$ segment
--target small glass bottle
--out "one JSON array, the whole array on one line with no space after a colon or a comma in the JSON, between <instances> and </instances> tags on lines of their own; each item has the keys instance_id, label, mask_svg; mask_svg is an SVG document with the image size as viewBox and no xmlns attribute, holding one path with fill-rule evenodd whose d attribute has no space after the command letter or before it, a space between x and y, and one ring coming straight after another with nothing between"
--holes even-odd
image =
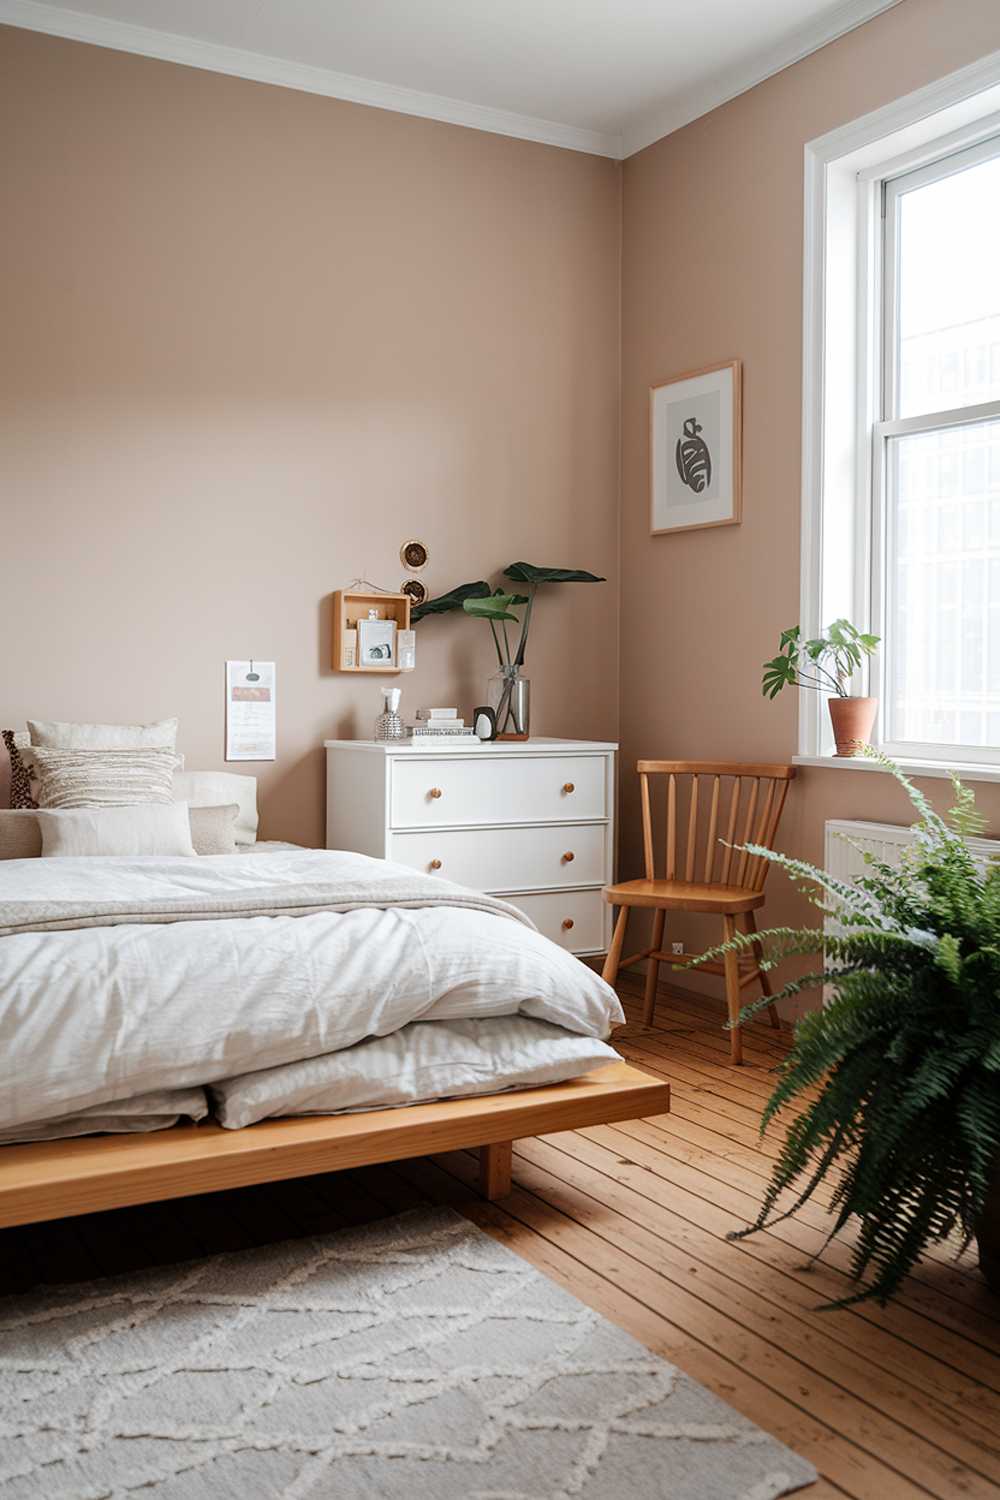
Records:
<instances>
[{"instance_id":1,"label":"small glass bottle","mask_svg":"<svg viewBox=\"0 0 1000 1500\"><path fill-rule=\"evenodd\" d=\"M405 728L398 711L401 698L401 690L397 688L383 688L382 693L384 701L383 712L376 717L374 738L378 742L391 742L406 739Z\"/></svg>"}]
</instances>

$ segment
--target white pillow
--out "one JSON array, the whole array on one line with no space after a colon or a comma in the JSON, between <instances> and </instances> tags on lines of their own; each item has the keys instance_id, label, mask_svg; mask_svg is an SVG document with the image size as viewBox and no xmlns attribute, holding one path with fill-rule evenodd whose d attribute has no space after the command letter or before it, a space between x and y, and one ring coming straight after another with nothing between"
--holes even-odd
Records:
<instances>
[{"instance_id":1,"label":"white pillow","mask_svg":"<svg viewBox=\"0 0 1000 1500\"><path fill-rule=\"evenodd\" d=\"M173 803L53 810L39 809L35 814L41 833L43 857L170 855L195 856L187 803Z\"/></svg>"},{"instance_id":2,"label":"white pillow","mask_svg":"<svg viewBox=\"0 0 1000 1500\"><path fill-rule=\"evenodd\" d=\"M240 807L233 832L238 846L254 845L258 825L256 777L244 774L213 771L177 771L173 774L173 798L185 802L192 808L213 807L235 803Z\"/></svg>"},{"instance_id":3,"label":"white pillow","mask_svg":"<svg viewBox=\"0 0 1000 1500\"><path fill-rule=\"evenodd\" d=\"M131 749L136 748L175 749L179 719L175 717L146 725L119 725L26 720L32 746L61 749Z\"/></svg>"}]
</instances>

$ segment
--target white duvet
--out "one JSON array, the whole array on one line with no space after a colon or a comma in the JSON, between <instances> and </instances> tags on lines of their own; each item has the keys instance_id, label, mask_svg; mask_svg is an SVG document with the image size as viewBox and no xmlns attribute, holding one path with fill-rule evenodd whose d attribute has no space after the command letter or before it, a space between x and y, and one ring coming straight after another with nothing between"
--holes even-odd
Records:
<instances>
[{"instance_id":1,"label":"white duvet","mask_svg":"<svg viewBox=\"0 0 1000 1500\"><path fill-rule=\"evenodd\" d=\"M518 1015L540 1020L580 1037L603 1038L623 1015L612 991L587 967L523 923L497 913L453 904L381 908L375 904L348 911L95 926L0 936L0 1133L164 1090L188 1090L338 1052L366 1038L389 1036L414 1021L479 1019ZM0 904L102 902L180 901L191 896L245 899L256 881L266 893L365 877L391 891L414 872L352 854L302 850L274 852L266 857L44 859L0 862Z\"/></svg>"}]
</instances>

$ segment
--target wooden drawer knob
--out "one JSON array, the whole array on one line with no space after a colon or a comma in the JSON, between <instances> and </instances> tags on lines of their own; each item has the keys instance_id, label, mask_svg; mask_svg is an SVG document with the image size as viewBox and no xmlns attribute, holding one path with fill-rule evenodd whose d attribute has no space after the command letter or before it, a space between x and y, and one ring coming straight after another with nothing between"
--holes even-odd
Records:
<instances>
[{"instance_id":1,"label":"wooden drawer knob","mask_svg":"<svg viewBox=\"0 0 1000 1500\"><path fill-rule=\"evenodd\" d=\"M571 782L566 782L562 789L564 794L572 794L575 790L575 784Z\"/></svg>"},{"instance_id":2,"label":"wooden drawer knob","mask_svg":"<svg viewBox=\"0 0 1000 1500\"><path fill-rule=\"evenodd\" d=\"M565 932L574 928L574 919L566 917L562 922L562 928Z\"/></svg>"},{"instance_id":3,"label":"wooden drawer knob","mask_svg":"<svg viewBox=\"0 0 1000 1500\"><path fill-rule=\"evenodd\" d=\"M568 851L563 854L562 859L565 864L573 861L575 857L573 851Z\"/></svg>"},{"instance_id":4,"label":"wooden drawer knob","mask_svg":"<svg viewBox=\"0 0 1000 1500\"><path fill-rule=\"evenodd\" d=\"M429 869L436 870L442 868L442 862L439 858L435 858L430 861Z\"/></svg>"},{"instance_id":5,"label":"wooden drawer knob","mask_svg":"<svg viewBox=\"0 0 1000 1500\"><path fill-rule=\"evenodd\" d=\"M429 795L432 800L440 799L443 794L442 789L435 787L430 789Z\"/></svg>"}]
</instances>

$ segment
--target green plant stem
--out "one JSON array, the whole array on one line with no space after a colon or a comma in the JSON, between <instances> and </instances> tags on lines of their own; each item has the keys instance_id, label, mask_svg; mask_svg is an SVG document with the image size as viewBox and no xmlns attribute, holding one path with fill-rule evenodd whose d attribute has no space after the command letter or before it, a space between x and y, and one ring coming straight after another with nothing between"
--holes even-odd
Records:
<instances>
[{"instance_id":1,"label":"green plant stem","mask_svg":"<svg viewBox=\"0 0 1000 1500\"><path fill-rule=\"evenodd\" d=\"M496 627L494 622L490 619L489 623L498 657L498 664L503 668L504 662Z\"/></svg>"},{"instance_id":2,"label":"green plant stem","mask_svg":"<svg viewBox=\"0 0 1000 1500\"><path fill-rule=\"evenodd\" d=\"M520 638L514 664L521 667L524 663L525 653L534 600L538 585L531 584L528 600L522 622Z\"/></svg>"},{"instance_id":3,"label":"green plant stem","mask_svg":"<svg viewBox=\"0 0 1000 1500\"><path fill-rule=\"evenodd\" d=\"M510 667L511 663L509 640L506 625L506 621L501 621L501 625L506 661L501 664Z\"/></svg>"},{"instance_id":4,"label":"green plant stem","mask_svg":"<svg viewBox=\"0 0 1000 1500\"><path fill-rule=\"evenodd\" d=\"M808 687L823 692L830 692L832 682L832 691L839 697L846 697L839 683L831 678L829 684L819 679L804 678L797 667L795 685L801 687Z\"/></svg>"}]
</instances>

